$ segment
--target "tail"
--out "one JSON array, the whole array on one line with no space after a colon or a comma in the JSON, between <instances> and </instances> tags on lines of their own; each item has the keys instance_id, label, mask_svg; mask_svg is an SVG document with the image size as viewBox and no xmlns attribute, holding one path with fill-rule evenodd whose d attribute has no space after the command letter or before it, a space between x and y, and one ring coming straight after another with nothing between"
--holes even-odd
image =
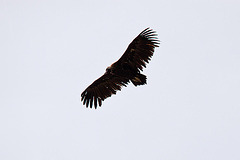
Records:
<instances>
[{"instance_id":1,"label":"tail","mask_svg":"<svg viewBox=\"0 0 240 160\"><path fill-rule=\"evenodd\" d=\"M132 80L131 78L131 81L135 86L147 84L146 82L146 78L147 79L145 75L139 73L137 74L136 75Z\"/></svg>"}]
</instances>

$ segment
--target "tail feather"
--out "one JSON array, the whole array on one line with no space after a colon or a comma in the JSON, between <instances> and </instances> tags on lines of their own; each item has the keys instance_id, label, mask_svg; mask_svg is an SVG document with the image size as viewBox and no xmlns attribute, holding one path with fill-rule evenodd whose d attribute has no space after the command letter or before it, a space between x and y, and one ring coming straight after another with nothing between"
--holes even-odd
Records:
<instances>
[{"instance_id":1,"label":"tail feather","mask_svg":"<svg viewBox=\"0 0 240 160\"><path fill-rule=\"evenodd\" d=\"M147 79L145 75L138 73L140 74L138 74L132 79L131 80L131 81L135 86L147 84L146 82L146 78Z\"/></svg>"}]
</instances>

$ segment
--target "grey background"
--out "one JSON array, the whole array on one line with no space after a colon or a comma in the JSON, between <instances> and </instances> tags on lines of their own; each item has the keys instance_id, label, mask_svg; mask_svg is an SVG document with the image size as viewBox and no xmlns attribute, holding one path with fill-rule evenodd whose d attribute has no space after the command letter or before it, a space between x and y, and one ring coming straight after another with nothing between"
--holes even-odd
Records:
<instances>
[{"instance_id":1,"label":"grey background","mask_svg":"<svg viewBox=\"0 0 240 160\"><path fill-rule=\"evenodd\" d=\"M92 160L96 159L113 160L147 160L240 160L240 154L240 82L240 28L240 2L236 0L188 0L148 1L138 0L134 1L126 0L110 1L70 0L66 1L42 0L31 1L25 0L0 0L0 67L1 73L0 94L0 160L7 160L21 159L26 160ZM106 67L117 60L123 53L128 45L141 31L149 26L158 32L161 45L156 50L152 60L144 71L148 78L148 85L136 88L131 84L116 95L104 101L103 106L97 110L85 108L80 101L80 94L87 86L104 73Z\"/></svg>"}]
</instances>

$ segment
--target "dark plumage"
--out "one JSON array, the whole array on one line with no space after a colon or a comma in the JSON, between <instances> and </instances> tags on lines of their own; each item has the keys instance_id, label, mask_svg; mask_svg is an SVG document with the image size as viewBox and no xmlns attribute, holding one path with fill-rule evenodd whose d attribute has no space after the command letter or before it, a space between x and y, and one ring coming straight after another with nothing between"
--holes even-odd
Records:
<instances>
[{"instance_id":1,"label":"dark plumage","mask_svg":"<svg viewBox=\"0 0 240 160\"><path fill-rule=\"evenodd\" d=\"M121 90L121 86L126 86L130 81L136 86L146 84L146 76L140 73L146 65L150 60L153 54L155 47L158 47L159 43L156 32L151 29L147 28L140 33L130 44L125 52L120 59L107 68L105 73L99 78L93 82L90 86L85 89L81 95L81 100L86 107L90 106L91 109L94 103L95 108L102 105L102 101L109 97L113 94L116 94L116 91Z\"/></svg>"}]
</instances>

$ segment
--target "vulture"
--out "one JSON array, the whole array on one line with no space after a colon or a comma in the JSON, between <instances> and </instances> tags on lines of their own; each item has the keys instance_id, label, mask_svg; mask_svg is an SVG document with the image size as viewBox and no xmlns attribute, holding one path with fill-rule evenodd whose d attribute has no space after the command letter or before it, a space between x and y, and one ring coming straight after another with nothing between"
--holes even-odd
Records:
<instances>
[{"instance_id":1,"label":"vulture","mask_svg":"<svg viewBox=\"0 0 240 160\"><path fill-rule=\"evenodd\" d=\"M106 68L105 73L101 77L96 80L83 91L81 95L81 100L86 107L90 106L91 109L94 106L96 110L97 106L101 107L103 101L114 94L118 91L120 91L122 87L127 85L130 82L132 82L134 86L137 86L146 84L146 79L147 79L145 75L140 73L146 65L150 60L153 55L155 47L159 47L159 41L156 32L149 28L146 28L131 42L126 50L119 60L118 60L110 66Z\"/></svg>"}]
</instances>

